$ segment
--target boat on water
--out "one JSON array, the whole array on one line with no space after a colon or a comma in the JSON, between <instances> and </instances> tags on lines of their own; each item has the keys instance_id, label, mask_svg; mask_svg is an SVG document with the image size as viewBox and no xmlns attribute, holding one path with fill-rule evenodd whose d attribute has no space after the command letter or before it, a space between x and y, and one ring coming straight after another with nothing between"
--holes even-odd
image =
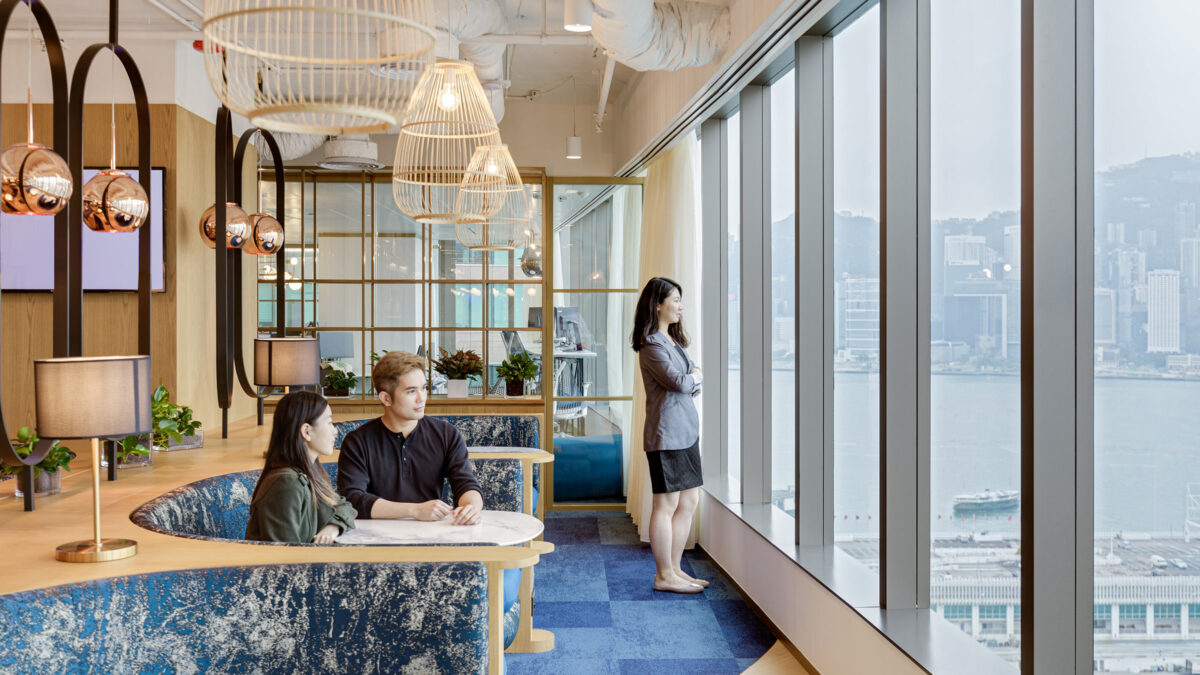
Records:
<instances>
[{"instance_id":1,"label":"boat on water","mask_svg":"<svg viewBox=\"0 0 1200 675\"><path fill-rule=\"evenodd\" d=\"M957 511L992 511L1014 509L1019 506L1019 490L996 490L986 489L981 492L960 494L954 497L953 508Z\"/></svg>"}]
</instances>

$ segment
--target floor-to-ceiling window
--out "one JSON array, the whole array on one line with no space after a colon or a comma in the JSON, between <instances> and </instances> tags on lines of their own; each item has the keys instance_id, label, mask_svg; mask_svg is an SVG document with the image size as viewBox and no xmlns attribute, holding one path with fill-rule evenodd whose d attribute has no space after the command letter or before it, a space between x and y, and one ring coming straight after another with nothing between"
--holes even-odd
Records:
<instances>
[{"instance_id":1,"label":"floor-to-ceiling window","mask_svg":"<svg viewBox=\"0 0 1200 675\"><path fill-rule=\"evenodd\" d=\"M725 137L727 142L726 152L727 218L726 242L727 270L727 338L728 350L726 362L727 419L726 432L726 467L730 488L735 495L740 495L741 459L741 267L740 225L741 217L740 164L740 115L735 112L727 120Z\"/></svg>"},{"instance_id":2,"label":"floor-to-ceiling window","mask_svg":"<svg viewBox=\"0 0 1200 675\"><path fill-rule=\"evenodd\" d=\"M796 296L795 142L796 110L794 69L789 69L770 85L771 192L770 219L770 322L771 449L771 502L788 513L795 514L796 415Z\"/></svg>"},{"instance_id":3,"label":"floor-to-ceiling window","mask_svg":"<svg viewBox=\"0 0 1200 675\"><path fill-rule=\"evenodd\" d=\"M879 8L877 4L833 37L833 98L834 228L833 257L835 286L834 417L834 529L838 544L874 568L878 566L879 504L879 423L880 247L879 243L880 111Z\"/></svg>"},{"instance_id":4,"label":"floor-to-ceiling window","mask_svg":"<svg viewBox=\"0 0 1200 675\"><path fill-rule=\"evenodd\" d=\"M1184 0L1162 0L1137 4L1103 0L1095 3L1094 402L1095 409L1094 660L1097 671L1144 672L1150 670L1175 671L1196 662L1200 640L1200 402L1200 127L1200 94L1192 83L1200 69L1200 49L1192 28L1200 23L1200 5Z\"/></svg>"},{"instance_id":5,"label":"floor-to-ceiling window","mask_svg":"<svg viewBox=\"0 0 1200 675\"><path fill-rule=\"evenodd\" d=\"M934 0L931 4L931 119L930 346L930 461L931 607L968 633L1014 660L1019 659L1020 467L1020 213L1020 2L984 0Z\"/></svg>"}]
</instances>

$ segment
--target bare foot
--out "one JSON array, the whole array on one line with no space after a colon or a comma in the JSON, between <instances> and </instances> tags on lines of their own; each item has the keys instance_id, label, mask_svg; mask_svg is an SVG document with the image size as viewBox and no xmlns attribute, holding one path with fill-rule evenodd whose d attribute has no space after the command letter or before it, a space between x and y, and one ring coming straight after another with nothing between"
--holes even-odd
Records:
<instances>
[{"instance_id":1,"label":"bare foot","mask_svg":"<svg viewBox=\"0 0 1200 675\"><path fill-rule=\"evenodd\" d=\"M681 570L676 570L676 575L685 581L699 586L706 589L709 585L709 581L692 577Z\"/></svg>"},{"instance_id":2,"label":"bare foot","mask_svg":"<svg viewBox=\"0 0 1200 675\"><path fill-rule=\"evenodd\" d=\"M653 586L654 590L659 591L689 594L700 593L703 589L702 587L677 577L672 579L664 579L656 575Z\"/></svg>"}]
</instances>

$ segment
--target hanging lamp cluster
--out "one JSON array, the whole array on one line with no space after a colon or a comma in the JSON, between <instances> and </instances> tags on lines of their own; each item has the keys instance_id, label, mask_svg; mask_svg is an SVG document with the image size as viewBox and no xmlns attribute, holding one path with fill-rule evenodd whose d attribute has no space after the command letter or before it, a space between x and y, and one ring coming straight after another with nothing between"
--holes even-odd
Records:
<instances>
[{"instance_id":1,"label":"hanging lamp cluster","mask_svg":"<svg viewBox=\"0 0 1200 675\"><path fill-rule=\"evenodd\" d=\"M472 64L458 60L434 60L433 0L207 0L203 25L206 71L216 94L229 109L245 116L257 127L279 131L327 134L363 133L398 128L399 134L393 166L393 194L399 210L420 223L459 225L460 239L467 247L492 250L512 249L521 243L518 215L528 211L528 200L511 156L501 143L498 125ZM480 148L493 148L481 156L481 170L470 169ZM257 241L257 236L242 232L242 238Z\"/></svg>"},{"instance_id":2,"label":"hanging lamp cluster","mask_svg":"<svg viewBox=\"0 0 1200 675\"><path fill-rule=\"evenodd\" d=\"M226 249L239 249L251 255L273 255L283 248L284 241L284 228L280 221L272 214L262 211L249 214L238 204L233 202L226 202L225 209ZM216 203L204 211L200 220L200 230L203 240L209 248L216 248ZM264 203L262 191L261 166L257 166L258 205L261 209Z\"/></svg>"}]
</instances>

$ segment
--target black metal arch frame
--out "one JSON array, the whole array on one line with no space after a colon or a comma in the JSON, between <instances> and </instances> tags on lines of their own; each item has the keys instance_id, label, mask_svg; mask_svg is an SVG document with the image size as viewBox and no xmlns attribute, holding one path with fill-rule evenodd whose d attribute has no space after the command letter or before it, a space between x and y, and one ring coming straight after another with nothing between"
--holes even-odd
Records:
<instances>
[{"instance_id":1,"label":"black metal arch frame","mask_svg":"<svg viewBox=\"0 0 1200 675\"><path fill-rule=\"evenodd\" d=\"M138 180L148 198L151 194L151 133L149 104L143 80L131 54L120 45L118 38L119 0L109 0L109 27L108 42L91 44L82 52L76 64L71 81L70 116L70 138L81 139L83 131L84 94L91 65L100 51L108 49L121 62L133 91L136 106L138 133ZM82 188L83 144L75 143L69 146L68 162L76 188L70 201L68 227L72 236L69 242L69 295L71 300L66 321L68 356L82 356ZM138 354L151 355L151 245L152 227L141 227L139 233L138 316ZM107 439L108 481L116 480L117 473L116 440ZM59 330L56 325L56 343Z\"/></svg>"},{"instance_id":2,"label":"black metal arch frame","mask_svg":"<svg viewBox=\"0 0 1200 675\"><path fill-rule=\"evenodd\" d=\"M222 410L222 438L226 438L228 429L228 410L231 405L234 374L244 392L257 401L257 424L263 425L264 399L250 382L245 370L242 340L242 266L237 259L240 250L226 248L223 244L227 226L225 208L216 208L215 250L217 259L216 282L217 314L216 329L218 402ZM241 134L232 159L233 172L229 172L230 140L233 136L231 112L222 105L217 114L215 145L216 204L232 202L242 205L242 174L246 151L255 134L261 135L271 152L275 179L276 205L275 216L283 225L285 212L285 174L279 148L272 134L266 130L251 128ZM285 312L284 283L285 247L281 246L276 253L276 336L285 337Z\"/></svg>"},{"instance_id":3,"label":"black metal arch frame","mask_svg":"<svg viewBox=\"0 0 1200 675\"><path fill-rule=\"evenodd\" d=\"M1 0L0 5L0 52L2 52L4 39L13 12L19 4L26 4L32 12L44 41L50 66L53 103L53 129L54 149L61 154L69 149L68 94L66 67L61 44L54 22L44 4L39 0ZM79 317L80 294L71 291L78 284L80 265L70 266L70 250L79 250L82 234L76 229L72 229L68 218L69 208L55 215L55 262L53 354L57 357L73 356L68 339L71 316ZM19 477L24 495L24 510L34 511L33 466L44 459L53 444L53 440L41 438L28 457L22 458L11 444L0 404L0 463L22 468ZM79 185L76 178L76 194Z\"/></svg>"}]
</instances>

